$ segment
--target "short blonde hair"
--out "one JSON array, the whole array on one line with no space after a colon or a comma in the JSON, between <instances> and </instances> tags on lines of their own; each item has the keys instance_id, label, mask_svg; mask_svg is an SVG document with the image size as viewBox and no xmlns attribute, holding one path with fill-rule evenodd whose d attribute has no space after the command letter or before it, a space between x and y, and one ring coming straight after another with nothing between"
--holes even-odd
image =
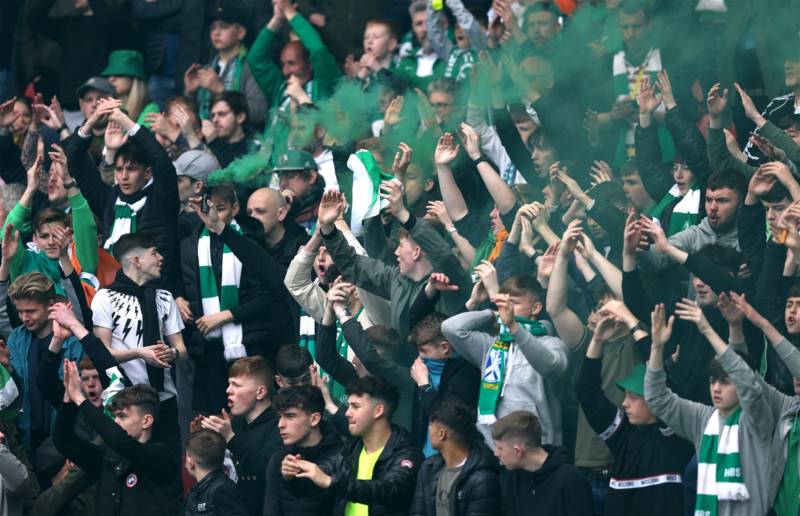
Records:
<instances>
[{"instance_id":1,"label":"short blonde hair","mask_svg":"<svg viewBox=\"0 0 800 516\"><path fill-rule=\"evenodd\" d=\"M53 282L43 274L38 272L31 272L18 277L9 287L8 296L15 302L25 300L35 301L41 304L46 305L55 299L55 288Z\"/></svg>"}]
</instances>

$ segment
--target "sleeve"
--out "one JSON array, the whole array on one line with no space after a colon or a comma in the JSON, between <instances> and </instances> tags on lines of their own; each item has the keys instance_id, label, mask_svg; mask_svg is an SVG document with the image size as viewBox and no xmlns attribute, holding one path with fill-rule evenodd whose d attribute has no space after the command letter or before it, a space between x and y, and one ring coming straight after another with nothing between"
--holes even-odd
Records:
<instances>
[{"instance_id":1,"label":"sleeve","mask_svg":"<svg viewBox=\"0 0 800 516\"><path fill-rule=\"evenodd\" d=\"M262 516L283 516L280 497L279 496L279 486L283 481L280 471L280 463L284 457L278 454L273 454L268 464L265 476L265 487Z\"/></svg>"},{"instance_id":2,"label":"sleeve","mask_svg":"<svg viewBox=\"0 0 800 516\"><path fill-rule=\"evenodd\" d=\"M319 91L326 96L332 94L336 83L342 75L335 58L330 52L317 31L302 15L298 14L288 23L298 36L304 47L308 50L316 84ZM312 99L316 102L320 99Z\"/></svg>"},{"instance_id":3,"label":"sleeve","mask_svg":"<svg viewBox=\"0 0 800 516\"><path fill-rule=\"evenodd\" d=\"M470 102L467 107L466 123L474 128L479 133L482 152L497 166L499 171L504 171L513 165L510 158L507 153L494 126L488 125L485 120L486 116L486 111L484 108L475 106Z\"/></svg>"},{"instance_id":4,"label":"sleeve","mask_svg":"<svg viewBox=\"0 0 800 516\"><path fill-rule=\"evenodd\" d=\"M80 341L83 348L97 369L102 387L106 389L110 386L114 377L125 385L132 385L119 364L102 341L90 332Z\"/></svg>"},{"instance_id":5,"label":"sleeve","mask_svg":"<svg viewBox=\"0 0 800 516\"><path fill-rule=\"evenodd\" d=\"M610 440L621 426L625 416L603 393L601 382L602 359L585 357L583 360L577 386L577 393L579 401L588 422L597 435L605 441Z\"/></svg>"},{"instance_id":6,"label":"sleeve","mask_svg":"<svg viewBox=\"0 0 800 516\"><path fill-rule=\"evenodd\" d=\"M409 373L409 368L395 362L389 358L383 358L378 352L374 344L367 336L361 325L355 318L351 318L342 325L342 331L348 344L370 373L375 376L384 378L399 388L406 386L413 387L413 381Z\"/></svg>"},{"instance_id":7,"label":"sleeve","mask_svg":"<svg viewBox=\"0 0 800 516\"><path fill-rule=\"evenodd\" d=\"M430 41L433 49L440 59L445 60L449 58L453 45L448 38L445 30L442 26L442 20L444 17L443 11L435 11L430 2L428 2L427 11L427 24L428 38Z\"/></svg>"},{"instance_id":8,"label":"sleeve","mask_svg":"<svg viewBox=\"0 0 800 516\"><path fill-rule=\"evenodd\" d=\"M666 374L663 369L653 370L648 365L645 376L645 401L653 413L679 435L696 445L699 443L706 423L714 411L713 407L682 399L666 387Z\"/></svg>"},{"instance_id":9,"label":"sleeve","mask_svg":"<svg viewBox=\"0 0 800 516\"><path fill-rule=\"evenodd\" d=\"M95 276L97 272L99 259L98 256L98 229L92 212L86 200L79 191L76 195L68 198L72 211L72 223L76 255L81 269L81 274L87 273Z\"/></svg>"},{"instance_id":10,"label":"sleeve","mask_svg":"<svg viewBox=\"0 0 800 516\"><path fill-rule=\"evenodd\" d=\"M471 48L477 52L486 49L488 45L487 38L481 26L469 11L465 7L461 0L446 0L446 4L456 18L457 23L466 33L469 39Z\"/></svg>"},{"instance_id":11,"label":"sleeve","mask_svg":"<svg viewBox=\"0 0 800 516\"><path fill-rule=\"evenodd\" d=\"M477 312L466 312L450 317L442 323L441 330L443 335L454 348L460 356L476 367L481 369L484 355L492 345L493 338L479 329L494 321L494 312L489 309Z\"/></svg>"},{"instance_id":12,"label":"sleeve","mask_svg":"<svg viewBox=\"0 0 800 516\"><path fill-rule=\"evenodd\" d=\"M102 220L106 204L112 193L112 188L103 182L97 169L88 167L86 157L90 144L90 139L81 137L76 129L62 144L70 166L70 172L95 215Z\"/></svg>"},{"instance_id":13,"label":"sleeve","mask_svg":"<svg viewBox=\"0 0 800 516\"><path fill-rule=\"evenodd\" d=\"M178 465L177 456L173 453L168 451L164 445L157 444L141 443L129 435L124 429L109 418L99 409L86 400L77 408L97 432L99 436L109 448L132 464L137 469L154 481L160 483L173 482Z\"/></svg>"},{"instance_id":14,"label":"sleeve","mask_svg":"<svg viewBox=\"0 0 800 516\"><path fill-rule=\"evenodd\" d=\"M423 288L411 306L409 312L409 327L412 328L424 318L435 311L436 305L440 297L438 291L432 299L427 296L424 288Z\"/></svg>"},{"instance_id":15,"label":"sleeve","mask_svg":"<svg viewBox=\"0 0 800 516\"><path fill-rule=\"evenodd\" d=\"M741 173L744 177L749 178L755 173L756 168L749 165L737 159L731 155L727 147L723 129L708 128L707 149L708 158L711 168L715 171L733 171Z\"/></svg>"},{"instance_id":16,"label":"sleeve","mask_svg":"<svg viewBox=\"0 0 800 516\"><path fill-rule=\"evenodd\" d=\"M6 134L0 135L0 178L6 183L18 183L25 184L26 180L26 171L20 159L20 150L14 142L10 131Z\"/></svg>"},{"instance_id":17,"label":"sleeve","mask_svg":"<svg viewBox=\"0 0 800 516\"><path fill-rule=\"evenodd\" d=\"M26 247L22 237L23 233L22 229L24 224L30 219L30 209L23 206L18 202L16 204L8 214L0 232L0 236L4 236L5 232L6 226L13 225L15 229L19 231L19 244L16 254L12 257L9 270L12 279L18 276L24 262L25 258Z\"/></svg>"},{"instance_id":18,"label":"sleeve","mask_svg":"<svg viewBox=\"0 0 800 516\"><path fill-rule=\"evenodd\" d=\"M639 270L633 271L624 271L622 283L623 301L640 322L649 320L654 303L646 292L642 283Z\"/></svg>"},{"instance_id":19,"label":"sleeve","mask_svg":"<svg viewBox=\"0 0 800 516\"><path fill-rule=\"evenodd\" d=\"M337 268L345 279L369 292L385 298L390 298L391 284L397 279L398 271L379 260L365 256L359 256L348 244L338 229L334 229L330 235L323 235L328 251L331 255Z\"/></svg>"},{"instance_id":20,"label":"sleeve","mask_svg":"<svg viewBox=\"0 0 800 516\"><path fill-rule=\"evenodd\" d=\"M800 351L790 342L785 338L774 346L774 350L787 368L794 378L800 378Z\"/></svg>"},{"instance_id":21,"label":"sleeve","mask_svg":"<svg viewBox=\"0 0 800 516\"><path fill-rule=\"evenodd\" d=\"M421 467L416 479L416 486L414 490L413 497L408 515L411 516L427 516L427 512L425 508L426 486L424 482L426 478L423 471L428 467L427 459Z\"/></svg>"},{"instance_id":22,"label":"sleeve","mask_svg":"<svg viewBox=\"0 0 800 516\"><path fill-rule=\"evenodd\" d=\"M91 476L98 477L102 470L104 452L100 446L90 443L79 438L74 432L74 424L78 409L73 403L62 403L58 407L52 435L54 444L57 450Z\"/></svg>"},{"instance_id":23,"label":"sleeve","mask_svg":"<svg viewBox=\"0 0 800 516\"><path fill-rule=\"evenodd\" d=\"M49 349L44 351L38 372L38 377L36 378L37 384L39 390L53 407L57 408L63 398L64 392L63 384L59 379L59 369L61 365L61 355L53 353Z\"/></svg>"},{"instance_id":24,"label":"sleeve","mask_svg":"<svg viewBox=\"0 0 800 516\"><path fill-rule=\"evenodd\" d=\"M34 495L33 488L37 485L32 482L33 478L33 472L28 469L11 451L4 442L0 446L0 477L2 477L4 488L16 496L25 497Z\"/></svg>"},{"instance_id":25,"label":"sleeve","mask_svg":"<svg viewBox=\"0 0 800 516\"><path fill-rule=\"evenodd\" d=\"M531 334L519 324L513 334L514 342L534 369L542 376L549 379L557 379L563 376L567 367L567 356L564 344L557 337L537 337Z\"/></svg>"},{"instance_id":26,"label":"sleeve","mask_svg":"<svg viewBox=\"0 0 800 516\"><path fill-rule=\"evenodd\" d=\"M281 71L273 61L271 53L273 40L275 39L275 33L267 28L263 28L259 33L247 55L247 63L253 78L260 88L268 102L268 107L272 107L271 103L280 96L284 81Z\"/></svg>"},{"instance_id":27,"label":"sleeve","mask_svg":"<svg viewBox=\"0 0 800 516\"><path fill-rule=\"evenodd\" d=\"M566 514L577 516L591 516L594 514L592 509L593 505L592 490L588 481L580 474L575 470L572 475L572 482L564 487L562 494L566 502L565 504Z\"/></svg>"},{"instance_id":28,"label":"sleeve","mask_svg":"<svg viewBox=\"0 0 800 516\"><path fill-rule=\"evenodd\" d=\"M265 97L263 92L251 73L249 65L246 61L243 65L241 77L241 89L247 100L248 112L247 122L251 125L255 126L259 128L264 126L267 114L269 108L268 101Z\"/></svg>"},{"instance_id":29,"label":"sleeve","mask_svg":"<svg viewBox=\"0 0 800 516\"><path fill-rule=\"evenodd\" d=\"M286 289L282 280L285 274L285 270L274 258L255 242L240 234L228 225L220 235L223 241L241 262L243 267L264 283L273 294L285 293Z\"/></svg>"},{"instance_id":30,"label":"sleeve","mask_svg":"<svg viewBox=\"0 0 800 516\"><path fill-rule=\"evenodd\" d=\"M244 505L240 491L233 485L228 483L221 486L214 491L214 502L217 514L228 516L249 516L249 513Z\"/></svg>"},{"instance_id":31,"label":"sleeve","mask_svg":"<svg viewBox=\"0 0 800 516\"><path fill-rule=\"evenodd\" d=\"M289 293L294 299L315 321L320 322L324 314L325 306L325 295L321 288L312 281L312 265L316 255L306 252L302 246L287 268L284 283Z\"/></svg>"},{"instance_id":32,"label":"sleeve","mask_svg":"<svg viewBox=\"0 0 800 516\"><path fill-rule=\"evenodd\" d=\"M522 140L514 124L508 111L505 109L493 109L492 116L498 136L509 157L514 165L526 181L530 184L541 187L545 186L544 181L538 177L532 160L531 154L526 145Z\"/></svg>"},{"instance_id":33,"label":"sleeve","mask_svg":"<svg viewBox=\"0 0 800 516\"><path fill-rule=\"evenodd\" d=\"M67 507L75 514L94 514L94 496L88 497L94 493L89 489L96 481L79 468L69 472L62 481L41 492L35 500L31 514L39 516L60 516Z\"/></svg>"},{"instance_id":34,"label":"sleeve","mask_svg":"<svg viewBox=\"0 0 800 516\"><path fill-rule=\"evenodd\" d=\"M669 268L674 263L668 257L651 246L649 250L639 255L639 263L642 269L652 272L659 271ZM669 237L668 240L671 244L688 253L699 250L694 247L696 241L695 234L699 231L697 226L692 226Z\"/></svg>"},{"instance_id":35,"label":"sleeve","mask_svg":"<svg viewBox=\"0 0 800 516\"><path fill-rule=\"evenodd\" d=\"M154 200L158 203L159 211L165 219L169 220L171 225L177 225L177 216L180 210L180 204L177 183L177 173L172 161L166 151L158 142L151 131L141 126L129 139L148 159L155 185L153 190Z\"/></svg>"},{"instance_id":36,"label":"sleeve","mask_svg":"<svg viewBox=\"0 0 800 516\"><path fill-rule=\"evenodd\" d=\"M774 414L772 410L764 389L762 382L758 381L757 373L753 371L735 351L729 346L722 354L717 357L721 365L729 375L734 384L743 409L742 416L749 419L753 428L757 430L762 439L768 439L775 428L779 414Z\"/></svg>"},{"instance_id":37,"label":"sleeve","mask_svg":"<svg viewBox=\"0 0 800 516\"><path fill-rule=\"evenodd\" d=\"M92 322L94 326L113 330L114 326L113 320L114 316L110 301L107 298L107 290L103 289L99 289L92 300L91 308L92 312Z\"/></svg>"},{"instance_id":38,"label":"sleeve","mask_svg":"<svg viewBox=\"0 0 800 516\"><path fill-rule=\"evenodd\" d=\"M179 333L184 329L184 324L181 318L174 299L170 294L169 299L170 300L169 307L169 312L166 319L163 324L163 336L165 337Z\"/></svg>"},{"instance_id":39,"label":"sleeve","mask_svg":"<svg viewBox=\"0 0 800 516\"><path fill-rule=\"evenodd\" d=\"M317 327L317 337L315 358L318 364L337 382L342 385L346 386L358 378L357 377L354 366L347 360L338 354L335 347L336 337L336 327L319 324Z\"/></svg>"},{"instance_id":40,"label":"sleeve","mask_svg":"<svg viewBox=\"0 0 800 516\"><path fill-rule=\"evenodd\" d=\"M614 251L621 253L623 249L624 232L626 217L625 213L604 199L595 199L592 209L588 210L588 215L594 219L599 225L605 229L608 235L610 246Z\"/></svg>"},{"instance_id":41,"label":"sleeve","mask_svg":"<svg viewBox=\"0 0 800 516\"><path fill-rule=\"evenodd\" d=\"M786 153L786 159L794 163L800 163L800 146L782 130L769 120L767 123L758 130L759 134L771 142L772 144L781 149Z\"/></svg>"},{"instance_id":42,"label":"sleeve","mask_svg":"<svg viewBox=\"0 0 800 516\"><path fill-rule=\"evenodd\" d=\"M666 111L665 122L677 150L684 158L688 167L693 173L695 177L701 184L705 185L712 172L706 151L706 141L694 122L686 119L678 107Z\"/></svg>"},{"instance_id":43,"label":"sleeve","mask_svg":"<svg viewBox=\"0 0 800 516\"><path fill-rule=\"evenodd\" d=\"M13 330L8 311L8 304L10 300L7 295L9 286L9 281L0 281L0 338L7 340Z\"/></svg>"},{"instance_id":44,"label":"sleeve","mask_svg":"<svg viewBox=\"0 0 800 516\"><path fill-rule=\"evenodd\" d=\"M785 294L786 289L792 282L783 276L783 267L785 262L787 251L786 247L771 241L766 244L760 270L757 274L756 290L753 299L753 303L759 311L769 320L779 324L783 323L784 314Z\"/></svg>"},{"instance_id":45,"label":"sleeve","mask_svg":"<svg viewBox=\"0 0 800 516\"><path fill-rule=\"evenodd\" d=\"M732 291L738 293L744 292L745 287L742 281L706 258L690 252L684 265L687 269L710 287L715 292L719 293Z\"/></svg>"},{"instance_id":46,"label":"sleeve","mask_svg":"<svg viewBox=\"0 0 800 516\"><path fill-rule=\"evenodd\" d=\"M761 269L761 263L766 243L765 226L766 228L766 218L764 209L762 204L759 202L753 205L744 204L738 209L737 224L737 235L738 243L748 267L752 274L757 275Z\"/></svg>"},{"instance_id":47,"label":"sleeve","mask_svg":"<svg viewBox=\"0 0 800 516\"><path fill-rule=\"evenodd\" d=\"M673 183L673 178L662 162L662 153L658 137L658 128L654 123L646 129L637 124L635 128L635 161L643 184L649 195L657 202L668 192Z\"/></svg>"}]
</instances>

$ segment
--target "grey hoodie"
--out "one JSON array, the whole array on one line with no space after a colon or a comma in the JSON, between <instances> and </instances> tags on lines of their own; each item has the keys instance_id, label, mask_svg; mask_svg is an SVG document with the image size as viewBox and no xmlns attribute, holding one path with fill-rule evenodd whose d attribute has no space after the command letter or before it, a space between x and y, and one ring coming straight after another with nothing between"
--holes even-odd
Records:
<instances>
[{"instance_id":1,"label":"grey hoodie","mask_svg":"<svg viewBox=\"0 0 800 516\"><path fill-rule=\"evenodd\" d=\"M777 417L769 403L767 391L756 373L730 347L717 358L734 383L743 409L739 425L739 452L744 480L750 496L749 501L723 501L718 504L718 516L764 516L773 502L770 492L771 448ZM666 375L663 369L653 370L648 366L645 378L645 400L652 412L678 434L692 442L698 449L706 426L715 411L714 407L682 399L666 387Z\"/></svg>"},{"instance_id":2,"label":"grey hoodie","mask_svg":"<svg viewBox=\"0 0 800 516\"><path fill-rule=\"evenodd\" d=\"M707 217L704 217L698 225L692 226L668 238L671 244L688 253L694 253L709 244L715 243L727 247L740 250L738 239L737 225L734 223L726 233L719 233L712 229ZM639 263L642 269L648 271L659 271L667 268L674 263L664 254L651 247L648 251L639 255Z\"/></svg>"},{"instance_id":3,"label":"grey hoodie","mask_svg":"<svg viewBox=\"0 0 800 516\"><path fill-rule=\"evenodd\" d=\"M511 361L506 371L507 379L502 396L498 402L496 414L498 419L514 411L523 410L535 413L541 422L543 444L561 445L562 441L561 414L561 394L563 390L567 365L567 348L560 339L552 336L554 330L548 321L540 321L547 328L548 336L534 337L520 326L512 334L514 341L510 349ZM497 338L493 328L497 317L491 309L458 314L444 321L441 328L443 335L460 356L483 371L486 355ZM489 425L479 423L477 426L489 446L494 449Z\"/></svg>"}]
</instances>

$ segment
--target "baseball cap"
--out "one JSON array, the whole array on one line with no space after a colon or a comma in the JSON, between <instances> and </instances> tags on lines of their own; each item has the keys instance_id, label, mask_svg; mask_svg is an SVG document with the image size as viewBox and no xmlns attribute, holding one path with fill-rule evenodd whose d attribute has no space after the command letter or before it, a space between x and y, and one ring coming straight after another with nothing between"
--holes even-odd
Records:
<instances>
[{"instance_id":1,"label":"baseball cap","mask_svg":"<svg viewBox=\"0 0 800 516\"><path fill-rule=\"evenodd\" d=\"M112 84L108 80L103 77L97 76L92 76L76 90L76 95L79 99L88 91L93 89L110 96L116 96L116 90Z\"/></svg>"},{"instance_id":2,"label":"baseball cap","mask_svg":"<svg viewBox=\"0 0 800 516\"><path fill-rule=\"evenodd\" d=\"M207 181L209 175L213 172L220 169L221 167L216 158L212 155L206 152L198 150L189 150L180 155L175 161L174 164L178 176L185 176L197 181Z\"/></svg>"},{"instance_id":3,"label":"baseball cap","mask_svg":"<svg viewBox=\"0 0 800 516\"><path fill-rule=\"evenodd\" d=\"M246 27L247 23L246 16L238 4L241 0L217 0L209 16L209 21L215 21L217 20L232 23L236 23Z\"/></svg>"},{"instance_id":4,"label":"baseball cap","mask_svg":"<svg viewBox=\"0 0 800 516\"><path fill-rule=\"evenodd\" d=\"M312 155L308 152L296 149L289 149L278 155L272 171L277 172L303 170L318 170L318 166Z\"/></svg>"}]
</instances>

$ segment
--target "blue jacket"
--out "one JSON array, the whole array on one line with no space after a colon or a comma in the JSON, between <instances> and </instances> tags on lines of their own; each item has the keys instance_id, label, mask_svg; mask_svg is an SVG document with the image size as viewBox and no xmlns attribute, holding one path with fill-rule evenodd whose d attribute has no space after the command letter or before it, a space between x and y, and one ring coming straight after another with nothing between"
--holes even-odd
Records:
<instances>
[{"instance_id":1,"label":"blue jacket","mask_svg":"<svg viewBox=\"0 0 800 516\"><path fill-rule=\"evenodd\" d=\"M23 403L21 412L17 420L18 427L23 445L29 449L30 445L30 428L31 424L29 391L31 381L36 382L36 379L29 378L28 367L28 355L31 342L31 333L22 325L13 330L8 339L7 344L10 355L10 362L15 374L22 382ZM70 337L63 343L61 357L74 361L79 362L85 354L79 340L74 337ZM59 368L59 377L63 379L63 363ZM55 408L52 408L51 422L55 422Z\"/></svg>"}]
</instances>

